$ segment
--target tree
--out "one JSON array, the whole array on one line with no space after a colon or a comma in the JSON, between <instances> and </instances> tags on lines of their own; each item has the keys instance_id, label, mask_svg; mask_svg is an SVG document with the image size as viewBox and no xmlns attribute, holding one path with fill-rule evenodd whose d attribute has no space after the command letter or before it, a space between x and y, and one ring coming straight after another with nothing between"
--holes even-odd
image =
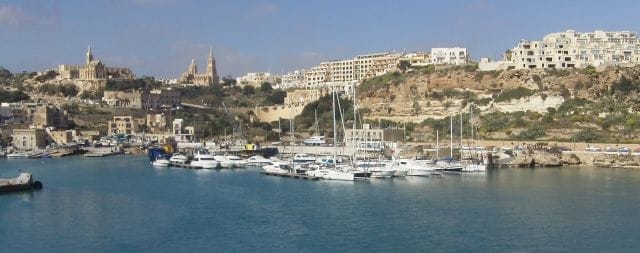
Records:
<instances>
[{"instance_id":1,"label":"tree","mask_svg":"<svg viewBox=\"0 0 640 253\"><path fill-rule=\"evenodd\" d=\"M260 87L260 91L264 93L268 93L272 91L273 89L270 83L268 82L263 82Z\"/></svg>"},{"instance_id":2,"label":"tree","mask_svg":"<svg viewBox=\"0 0 640 253\"><path fill-rule=\"evenodd\" d=\"M9 78L13 77L13 74L8 70L2 67L0 67L0 78Z\"/></svg>"},{"instance_id":3,"label":"tree","mask_svg":"<svg viewBox=\"0 0 640 253\"><path fill-rule=\"evenodd\" d=\"M403 61L399 61L398 68L402 73L406 72L411 65L409 61L407 61L401 60Z\"/></svg>"},{"instance_id":4,"label":"tree","mask_svg":"<svg viewBox=\"0 0 640 253\"><path fill-rule=\"evenodd\" d=\"M415 100L412 106L413 111L416 116L419 115L419 114L421 110L420 104L416 101Z\"/></svg>"},{"instance_id":5,"label":"tree","mask_svg":"<svg viewBox=\"0 0 640 253\"><path fill-rule=\"evenodd\" d=\"M254 87L250 85L246 85L246 87L245 85L242 91L242 94L247 96L255 94L255 89Z\"/></svg>"},{"instance_id":6,"label":"tree","mask_svg":"<svg viewBox=\"0 0 640 253\"><path fill-rule=\"evenodd\" d=\"M59 89L61 94L66 97L73 97L77 95L78 94L78 90L77 87L73 84L64 84L59 87Z\"/></svg>"},{"instance_id":7,"label":"tree","mask_svg":"<svg viewBox=\"0 0 640 253\"><path fill-rule=\"evenodd\" d=\"M282 104L284 103L284 99L286 96L287 95L285 91L281 90L277 90L273 92L266 98L267 102L269 102L273 104Z\"/></svg>"},{"instance_id":8,"label":"tree","mask_svg":"<svg viewBox=\"0 0 640 253\"><path fill-rule=\"evenodd\" d=\"M2 89L0 89L0 102L17 102L30 99L29 95L21 91L6 91Z\"/></svg>"},{"instance_id":9,"label":"tree","mask_svg":"<svg viewBox=\"0 0 640 253\"><path fill-rule=\"evenodd\" d=\"M225 75L222 79L221 85L224 86L235 86L237 84L236 81L232 76L228 75L226 77Z\"/></svg>"}]
</instances>

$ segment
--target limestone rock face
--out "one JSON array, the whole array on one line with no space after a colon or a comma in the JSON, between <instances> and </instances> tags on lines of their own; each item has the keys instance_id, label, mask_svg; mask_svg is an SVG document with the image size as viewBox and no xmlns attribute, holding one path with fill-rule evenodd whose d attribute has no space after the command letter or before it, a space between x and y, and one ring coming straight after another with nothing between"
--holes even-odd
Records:
<instances>
[{"instance_id":1,"label":"limestone rock face","mask_svg":"<svg viewBox=\"0 0 640 253\"><path fill-rule=\"evenodd\" d=\"M368 118L374 118L418 122L422 121L427 118L443 118L450 114L458 112L468 106L463 97L441 97L435 99L432 95L436 92L441 92L452 88L460 92L472 92L477 99L485 99L490 101L480 106L483 110L508 112L518 110L545 111L549 107L557 108L565 99L561 96L568 90L573 97L595 100L610 90L611 85L624 76L633 79L640 76L640 66L631 68L610 67L600 72L589 74L584 69L546 70L541 69L523 70L488 71L442 70L427 74L402 74L401 81L391 81L385 84L377 84L375 88L358 93L359 107L368 111ZM537 92L528 97L496 103L492 100L501 92L519 87L523 87Z\"/></svg>"}]
</instances>

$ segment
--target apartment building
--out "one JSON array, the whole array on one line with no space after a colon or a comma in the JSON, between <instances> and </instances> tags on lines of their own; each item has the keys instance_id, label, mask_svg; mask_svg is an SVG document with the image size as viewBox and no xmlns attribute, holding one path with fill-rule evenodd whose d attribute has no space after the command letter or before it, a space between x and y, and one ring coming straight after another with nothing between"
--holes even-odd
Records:
<instances>
[{"instance_id":1,"label":"apartment building","mask_svg":"<svg viewBox=\"0 0 640 253\"><path fill-rule=\"evenodd\" d=\"M548 68L583 68L589 65L596 66L631 66L640 63L640 42L637 37L635 32L623 31L603 31L597 30L593 32L577 32L573 30L568 30L564 32L552 33L547 35L540 41L532 41L522 40L511 51L510 59L517 69Z\"/></svg>"},{"instance_id":2,"label":"apartment building","mask_svg":"<svg viewBox=\"0 0 640 253\"><path fill-rule=\"evenodd\" d=\"M330 75L331 63L329 62L322 62L319 66L313 67L309 70L304 73L304 77L306 81L306 86L311 86L330 81Z\"/></svg>"},{"instance_id":3,"label":"apartment building","mask_svg":"<svg viewBox=\"0 0 640 253\"><path fill-rule=\"evenodd\" d=\"M291 88L304 87L305 85L305 71L304 69L299 71L298 70L282 75L281 80L280 88Z\"/></svg>"},{"instance_id":4,"label":"apartment building","mask_svg":"<svg viewBox=\"0 0 640 253\"><path fill-rule=\"evenodd\" d=\"M466 48L456 47L451 48L431 48L431 60L432 64L439 64L460 65L465 64L469 62L469 56Z\"/></svg>"}]
</instances>

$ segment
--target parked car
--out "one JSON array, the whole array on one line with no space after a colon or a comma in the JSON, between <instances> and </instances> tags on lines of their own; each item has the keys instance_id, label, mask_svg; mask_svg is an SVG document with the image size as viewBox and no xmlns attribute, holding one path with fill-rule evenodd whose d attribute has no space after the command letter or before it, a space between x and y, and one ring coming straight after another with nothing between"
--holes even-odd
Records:
<instances>
[{"instance_id":1,"label":"parked car","mask_svg":"<svg viewBox=\"0 0 640 253\"><path fill-rule=\"evenodd\" d=\"M606 152L617 152L617 149L613 147L607 146L605 149Z\"/></svg>"},{"instance_id":2,"label":"parked car","mask_svg":"<svg viewBox=\"0 0 640 253\"><path fill-rule=\"evenodd\" d=\"M618 152L622 152L626 153L630 152L630 149L626 147L620 147L618 150Z\"/></svg>"}]
</instances>

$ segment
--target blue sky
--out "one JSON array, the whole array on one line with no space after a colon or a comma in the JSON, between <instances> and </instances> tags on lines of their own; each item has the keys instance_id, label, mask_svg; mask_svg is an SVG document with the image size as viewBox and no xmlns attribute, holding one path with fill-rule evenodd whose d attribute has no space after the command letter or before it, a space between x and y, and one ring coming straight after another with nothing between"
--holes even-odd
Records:
<instances>
[{"instance_id":1,"label":"blue sky","mask_svg":"<svg viewBox=\"0 0 640 253\"><path fill-rule=\"evenodd\" d=\"M78 64L83 62L87 45L91 43L95 55L109 66L131 67L137 76L176 77L185 70L193 56L202 70L210 45L216 57L219 74L236 76L247 72L268 71L279 73L315 65L324 60L350 58L356 55L388 51L427 51L432 47L467 47L475 60L484 57L495 58L516 44L519 39L541 39L544 34L571 29L579 31L608 30L640 31L640 1L629 0L537 1L478 0L424 1L333 0L267 1L125 0L88 1L84 0L55 1L51 0L0 0L0 65L12 71L35 71L56 67L59 63Z\"/></svg>"}]
</instances>

